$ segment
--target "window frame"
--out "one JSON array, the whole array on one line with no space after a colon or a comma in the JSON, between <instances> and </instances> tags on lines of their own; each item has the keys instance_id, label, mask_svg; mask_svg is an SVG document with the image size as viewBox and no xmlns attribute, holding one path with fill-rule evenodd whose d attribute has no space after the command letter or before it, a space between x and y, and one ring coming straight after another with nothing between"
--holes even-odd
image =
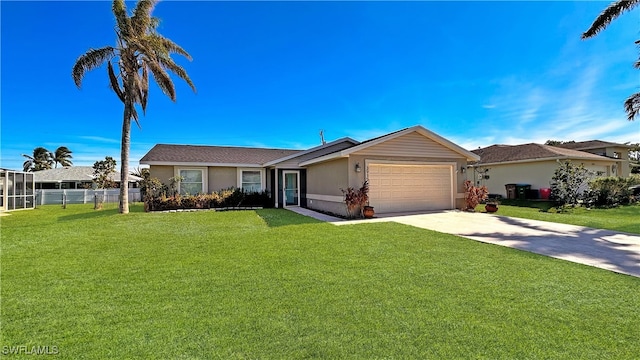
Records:
<instances>
[{"instance_id":1,"label":"window frame","mask_svg":"<svg viewBox=\"0 0 640 360\"><path fill-rule=\"evenodd\" d=\"M237 168L237 188L242 189L243 189L242 185L243 183L242 178L243 172L250 172L248 171L255 172L259 172L260 174L260 192L265 191L266 187L266 173L264 168Z\"/></svg>"},{"instance_id":2,"label":"window frame","mask_svg":"<svg viewBox=\"0 0 640 360\"><path fill-rule=\"evenodd\" d=\"M201 172L202 176L202 189L201 193L205 194L208 193L208 167L185 167L181 166L174 168L174 176L176 177L181 176L181 171L192 171L196 170ZM182 193L182 181L178 183L178 187L177 189L178 193L182 195L187 195ZM188 195L197 195L195 194L190 194Z\"/></svg>"}]
</instances>

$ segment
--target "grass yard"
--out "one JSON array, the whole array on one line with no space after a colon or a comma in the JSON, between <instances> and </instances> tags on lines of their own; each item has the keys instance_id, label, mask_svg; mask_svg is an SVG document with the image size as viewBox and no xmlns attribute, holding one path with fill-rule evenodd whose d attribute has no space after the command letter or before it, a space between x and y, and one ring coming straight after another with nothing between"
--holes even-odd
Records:
<instances>
[{"instance_id":1,"label":"grass yard","mask_svg":"<svg viewBox=\"0 0 640 360\"><path fill-rule=\"evenodd\" d=\"M631 233L640 234L640 203L638 204L608 209L595 209L577 208L565 213L554 213L542 211L549 207L543 204L541 210L535 202L529 202L521 206L506 205L500 204L497 215L531 219L576 225L602 229L606 229ZM484 205L479 205L476 210L479 211L484 211Z\"/></svg>"},{"instance_id":2,"label":"grass yard","mask_svg":"<svg viewBox=\"0 0 640 360\"><path fill-rule=\"evenodd\" d=\"M181 213L144 213L138 206L127 216L118 215L116 210L93 211L90 206L72 205L65 210L53 205L1 217L1 350L6 353L10 346L55 346L61 359L125 359L129 358L184 359L235 358L240 359L369 358L604 359L636 359L640 353L640 279L590 267L394 223L374 223L336 227L283 210Z\"/></svg>"}]
</instances>

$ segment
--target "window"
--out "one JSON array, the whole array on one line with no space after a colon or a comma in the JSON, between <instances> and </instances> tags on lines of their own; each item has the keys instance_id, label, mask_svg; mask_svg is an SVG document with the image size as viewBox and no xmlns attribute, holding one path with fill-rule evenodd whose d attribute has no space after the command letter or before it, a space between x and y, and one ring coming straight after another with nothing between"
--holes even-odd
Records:
<instances>
[{"instance_id":1,"label":"window","mask_svg":"<svg viewBox=\"0 0 640 360\"><path fill-rule=\"evenodd\" d=\"M199 193L204 193L204 190L203 171L199 169L179 169L179 174L182 178L179 185L179 191L181 195L195 195Z\"/></svg>"},{"instance_id":2,"label":"window","mask_svg":"<svg viewBox=\"0 0 640 360\"><path fill-rule=\"evenodd\" d=\"M241 184L241 188L248 192L258 192L262 191L261 171L257 170L256 171L252 170L251 171L245 170L242 172L241 179L242 183Z\"/></svg>"},{"instance_id":3,"label":"window","mask_svg":"<svg viewBox=\"0 0 640 360\"><path fill-rule=\"evenodd\" d=\"M613 152L613 157L617 159L620 159L621 157L621 153L619 152Z\"/></svg>"},{"instance_id":4,"label":"window","mask_svg":"<svg viewBox=\"0 0 640 360\"><path fill-rule=\"evenodd\" d=\"M248 192L262 192L265 188L265 173L264 169L248 168L243 169L238 169L237 174L237 186Z\"/></svg>"}]
</instances>

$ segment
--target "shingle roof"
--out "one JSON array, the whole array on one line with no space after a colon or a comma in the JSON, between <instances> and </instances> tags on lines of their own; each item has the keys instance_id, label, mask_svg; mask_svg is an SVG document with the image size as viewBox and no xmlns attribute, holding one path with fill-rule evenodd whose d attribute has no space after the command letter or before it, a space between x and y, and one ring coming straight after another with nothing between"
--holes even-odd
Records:
<instances>
[{"instance_id":1,"label":"shingle roof","mask_svg":"<svg viewBox=\"0 0 640 360\"><path fill-rule=\"evenodd\" d=\"M615 143L598 140L591 140L589 141L575 142L571 142L555 145L557 147L578 150L585 150L602 148L609 147L631 147L628 145Z\"/></svg>"},{"instance_id":2,"label":"shingle roof","mask_svg":"<svg viewBox=\"0 0 640 360\"><path fill-rule=\"evenodd\" d=\"M557 158L558 159L568 158L577 159L602 160L610 160L609 158L581 151L556 147L548 145L531 143L519 145L494 145L480 149L473 150L471 151L481 157L479 164L483 164L520 161L528 160Z\"/></svg>"},{"instance_id":3,"label":"shingle roof","mask_svg":"<svg viewBox=\"0 0 640 360\"><path fill-rule=\"evenodd\" d=\"M140 163L160 162L175 163L228 164L261 164L278 159L303 151L304 150L278 149L239 147L217 146L177 145L161 144L156 144L140 161Z\"/></svg>"},{"instance_id":4,"label":"shingle roof","mask_svg":"<svg viewBox=\"0 0 640 360\"><path fill-rule=\"evenodd\" d=\"M38 183L68 181L80 181L84 182L93 180L93 167L89 166L72 166L70 167L66 167L44 170L33 172L34 176L34 181ZM111 180L118 182L120 181L120 173L116 172L111 176ZM129 181L138 181L143 179L129 174Z\"/></svg>"}]
</instances>

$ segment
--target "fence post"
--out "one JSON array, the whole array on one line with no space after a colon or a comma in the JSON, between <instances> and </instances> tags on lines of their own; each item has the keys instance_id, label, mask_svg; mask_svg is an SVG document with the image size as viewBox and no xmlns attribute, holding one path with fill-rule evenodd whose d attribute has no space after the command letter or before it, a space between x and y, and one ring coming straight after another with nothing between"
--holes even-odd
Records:
<instances>
[{"instance_id":1,"label":"fence post","mask_svg":"<svg viewBox=\"0 0 640 360\"><path fill-rule=\"evenodd\" d=\"M62 198L62 203L63 203L62 205L63 209L67 209L66 208L67 199L66 192L63 191Z\"/></svg>"}]
</instances>

